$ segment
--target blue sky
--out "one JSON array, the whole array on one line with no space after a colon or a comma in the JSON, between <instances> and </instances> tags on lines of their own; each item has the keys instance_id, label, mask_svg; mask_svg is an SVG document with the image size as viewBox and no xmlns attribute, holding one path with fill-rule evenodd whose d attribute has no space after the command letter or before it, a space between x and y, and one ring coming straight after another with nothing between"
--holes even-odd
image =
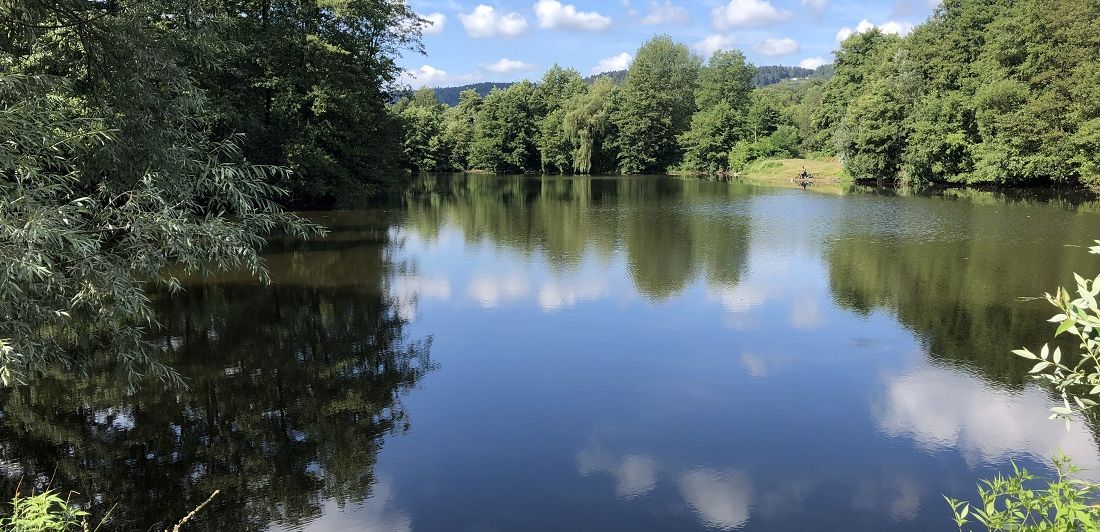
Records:
<instances>
[{"instance_id":1,"label":"blue sky","mask_svg":"<svg viewBox=\"0 0 1100 532\"><path fill-rule=\"evenodd\" d=\"M929 16L939 0L479 0L410 0L410 4L422 16L433 21L424 34L425 55L406 53L400 63L410 72L404 80L414 87L459 85L482 81L511 81L540 78L543 72L555 63L576 69L585 75L627 67L636 49L653 35L665 33L707 57L716 49L740 49L757 65L775 64L812 66L831 61L832 54L842 36L876 26L888 32L904 34Z\"/></svg>"}]
</instances>

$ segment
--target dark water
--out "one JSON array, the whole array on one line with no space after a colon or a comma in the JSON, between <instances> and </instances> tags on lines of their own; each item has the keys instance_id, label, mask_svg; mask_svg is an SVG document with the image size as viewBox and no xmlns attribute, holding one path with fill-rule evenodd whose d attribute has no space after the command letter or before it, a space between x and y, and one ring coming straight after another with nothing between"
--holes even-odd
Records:
<instances>
[{"instance_id":1,"label":"dark water","mask_svg":"<svg viewBox=\"0 0 1100 532\"><path fill-rule=\"evenodd\" d=\"M1095 427L1081 419L1069 430L1046 418L1052 395L1032 384L1009 350L1049 339L1045 303L1017 300L1071 282L1070 272L1097 273L1100 263L1081 247L1100 235L1096 205L1005 199L985 192L936 197L898 197L861 193L845 195L657 178L588 179L484 177L425 178L402 210L316 214L334 233L323 241L274 243L268 256L276 283L266 288L236 274L188 286L185 293L157 299L165 329L154 334L191 385L187 392L151 386L132 394L114 374L53 375L40 387L4 392L0 422L0 469L8 493L18 484L53 482L87 495L100 516L117 502L111 521L120 529L163 529L219 488L223 492L196 522L195 530L946 530L953 526L941 494L972 498L976 481L1016 462L1044 472L1054 451L1066 451L1083 467L1100 468Z\"/></svg>"}]
</instances>

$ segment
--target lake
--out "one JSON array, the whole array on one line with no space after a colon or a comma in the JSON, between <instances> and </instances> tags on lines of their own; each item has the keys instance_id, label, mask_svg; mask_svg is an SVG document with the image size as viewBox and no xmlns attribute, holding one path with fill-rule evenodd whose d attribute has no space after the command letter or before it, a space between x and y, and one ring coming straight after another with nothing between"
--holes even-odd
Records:
<instances>
[{"instance_id":1,"label":"lake","mask_svg":"<svg viewBox=\"0 0 1100 532\"><path fill-rule=\"evenodd\" d=\"M1052 454L1063 450L1084 468L1100 468L1095 424L1079 418L1070 429L1046 418L1055 398L1027 377L1028 364L1009 350L1048 342L1054 309L1041 301L1019 299L1072 283L1072 271L1095 276L1100 263L1085 247L1100 236L1098 204L970 191L925 196L842 189L804 190L653 177L614 178L433 176L420 179L401 208L309 214L332 231L324 240L272 242L266 257L275 283L265 287L238 273L186 283L186 291L155 297L163 328L151 334L189 383L188 390L165 389L150 381L134 392L112 368L84 373L56 371L37 386L4 391L0 421L0 471L6 494L20 484L54 485L82 493L98 516L108 511L119 530L163 529L220 489L190 530L601 530L949 530L954 526L942 494L975 499L975 482L1019 464L1046 475Z\"/></svg>"}]
</instances>

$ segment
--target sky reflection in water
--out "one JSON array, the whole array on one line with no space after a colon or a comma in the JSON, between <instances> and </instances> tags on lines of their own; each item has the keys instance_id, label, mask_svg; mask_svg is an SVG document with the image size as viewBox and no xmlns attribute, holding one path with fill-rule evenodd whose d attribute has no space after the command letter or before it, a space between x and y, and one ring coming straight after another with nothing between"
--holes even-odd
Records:
<instances>
[{"instance_id":1,"label":"sky reflection in water","mask_svg":"<svg viewBox=\"0 0 1100 532\"><path fill-rule=\"evenodd\" d=\"M415 529L762 530L814 529L925 530L951 524L940 494L972 496L975 481L1014 460L1039 469L1059 449L1095 470L1099 455L1091 426L1081 421L1070 430L1046 419L1052 397L1030 383L1007 349L1047 340L1046 307L1014 300L1066 282L1071 270L1097 270L1082 249L1062 245L1089 242L1100 222L1090 209L993 198L902 198L868 195L839 196L665 179L545 179L478 177L432 180L433 199L402 212L390 235L404 244L394 254L414 266L389 278L388 287L416 333L434 335L433 355L442 367L405 400L414 425L408 435L388 440L378 466Z\"/></svg>"},{"instance_id":2,"label":"sky reflection in water","mask_svg":"<svg viewBox=\"0 0 1100 532\"><path fill-rule=\"evenodd\" d=\"M193 524L195 530L907 530L940 530L952 525L942 495L973 497L976 481L1008 467L1010 459L1043 472L1052 453L1064 450L1096 477L1100 464L1094 426L1081 420L1069 430L1046 418L1053 397L1026 378L1028 364L1008 354L1014 347L1040 345L1051 336L1046 305L1017 299L1072 282L1071 272L1098 272L1100 264L1081 247L1100 234L1097 205L1008 200L983 192L930 198L785 190L656 177L591 179L461 176L425 178L401 210L314 214L334 231L326 240L273 243L267 254L275 284L265 288L241 273L188 281L185 292L155 298L164 328L153 335L191 385L186 391L147 387L134 394L110 372L49 374L36 388L0 390L0 488L55 483L92 495L95 516L124 501L112 514L121 529L164 529L219 488L223 493Z\"/></svg>"}]
</instances>

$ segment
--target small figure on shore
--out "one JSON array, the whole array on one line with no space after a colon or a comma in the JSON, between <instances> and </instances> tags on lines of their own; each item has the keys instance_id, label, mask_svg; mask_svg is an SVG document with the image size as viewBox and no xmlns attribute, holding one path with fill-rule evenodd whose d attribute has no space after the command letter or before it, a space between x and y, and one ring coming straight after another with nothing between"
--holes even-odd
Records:
<instances>
[{"instance_id":1,"label":"small figure on shore","mask_svg":"<svg viewBox=\"0 0 1100 532\"><path fill-rule=\"evenodd\" d=\"M804 181L808 179L809 178L809 174L806 169L803 165L799 174L799 179Z\"/></svg>"}]
</instances>

